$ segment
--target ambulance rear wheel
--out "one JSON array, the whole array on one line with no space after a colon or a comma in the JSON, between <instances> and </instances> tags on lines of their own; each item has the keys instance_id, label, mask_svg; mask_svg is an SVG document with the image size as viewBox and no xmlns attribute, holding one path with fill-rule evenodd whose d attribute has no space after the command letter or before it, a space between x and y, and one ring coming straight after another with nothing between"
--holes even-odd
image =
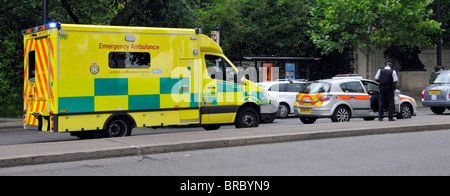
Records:
<instances>
[{"instance_id":1,"label":"ambulance rear wheel","mask_svg":"<svg viewBox=\"0 0 450 196\"><path fill-rule=\"evenodd\" d=\"M238 112L235 122L235 127L237 128L241 128L258 127L260 122L259 115L255 109L251 107L245 107Z\"/></svg>"},{"instance_id":2,"label":"ambulance rear wheel","mask_svg":"<svg viewBox=\"0 0 450 196\"><path fill-rule=\"evenodd\" d=\"M202 127L206 130L217 130L222 126L219 124L209 124L207 125L202 125Z\"/></svg>"},{"instance_id":3,"label":"ambulance rear wheel","mask_svg":"<svg viewBox=\"0 0 450 196\"><path fill-rule=\"evenodd\" d=\"M111 119L106 126L105 131L104 129L103 135L105 138L116 137L123 137L131 135L132 126L130 122L126 119L122 118L113 118L115 119Z\"/></svg>"}]
</instances>

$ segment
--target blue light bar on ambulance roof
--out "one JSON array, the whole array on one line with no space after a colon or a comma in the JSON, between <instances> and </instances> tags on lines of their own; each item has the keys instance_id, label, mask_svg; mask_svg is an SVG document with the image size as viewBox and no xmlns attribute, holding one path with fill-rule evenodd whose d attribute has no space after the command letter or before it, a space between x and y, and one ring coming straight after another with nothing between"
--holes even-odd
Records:
<instances>
[{"instance_id":1,"label":"blue light bar on ambulance roof","mask_svg":"<svg viewBox=\"0 0 450 196\"><path fill-rule=\"evenodd\" d=\"M360 75L358 74L339 74L334 77L356 77Z\"/></svg>"},{"instance_id":2,"label":"blue light bar on ambulance roof","mask_svg":"<svg viewBox=\"0 0 450 196\"><path fill-rule=\"evenodd\" d=\"M46 25L42 25L40 26L27 29L21 31L22 35L24 35L34 33L41 31L47 30L50 29L55 29L55 28L59 29L61 28L61 24L58 22L59 23L53 22L47 24Z\"/></svg>"},{"instance_id":3,"label":"blue light bar on ambulance roof","mask_svg":"<svg viewBox=\"0 0 450 196\"><path fill-rule=\"evenodd\" d=\"M48 28L57 28L58 27L58 23L52 22L48 24Z\"/></svg>"}]
</instances>

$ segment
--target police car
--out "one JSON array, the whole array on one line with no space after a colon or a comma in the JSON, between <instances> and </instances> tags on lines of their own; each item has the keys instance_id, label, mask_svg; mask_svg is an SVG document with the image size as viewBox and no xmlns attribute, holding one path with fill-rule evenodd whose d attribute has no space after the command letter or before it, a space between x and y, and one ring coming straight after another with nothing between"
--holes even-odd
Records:
<instances>
[{"instance_id":1,"label":"police car","mask_svg":"<svg viewBox=\"0 0 450 196\"><path fill-rule=\"evenodd\" d=\"M378 115L378 104L379 84L375 81L364 79L360 76L356 74L348 74L344 75L338 75L330 79L313 81L306 84L297 96L297 100L294 106L295 113L304 124L312 124L319 118L331 118L332 122L348 122L352 118L363 118L366 120L374 120ZM396 90L395 97L395 111L398 119L408 119L417 114L417 102L411 97L400 94Z\"/></svg>"}]
</instances>

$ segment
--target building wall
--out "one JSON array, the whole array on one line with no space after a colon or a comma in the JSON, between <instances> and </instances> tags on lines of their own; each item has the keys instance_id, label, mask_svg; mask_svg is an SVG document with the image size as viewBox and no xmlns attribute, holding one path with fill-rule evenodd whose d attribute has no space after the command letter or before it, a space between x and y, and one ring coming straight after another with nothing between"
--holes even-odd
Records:
<instances>
[{"instance_id":1,"label":"building wall","mask_svg":"<svg viewBox=\"0 0 450 196\"><path fill-rule=\"evenodd\" d=\"M397 70L399 81L397 88L403 91L422 93L423 88L424 90L429 83L429 80L431 75L435 70L437 64L436 49L423 49L419 57L422 62L425 66L426 71L400 71L400 66L395 62L396 64L394 68ZM383 54L384 50L378 50L373 52L370 57L370 61L369 66L366 67L366 56L362 52L358 50L355 56L355 72L360 75L366 78L374 80L377 71L384 66L385 61L392 60L385 58ZM450 50L442 50L442 64L445 69L450 69Z\"/></svg>"}]
</instances>

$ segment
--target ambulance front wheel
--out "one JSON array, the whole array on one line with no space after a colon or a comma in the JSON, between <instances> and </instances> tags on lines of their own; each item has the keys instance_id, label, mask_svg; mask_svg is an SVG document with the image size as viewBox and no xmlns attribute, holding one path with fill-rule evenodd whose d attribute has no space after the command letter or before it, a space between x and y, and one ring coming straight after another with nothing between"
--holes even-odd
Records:
<instances>
[{"instance_id":1,"label":"ambulance front wheel","mask_svg":"<svg viewBox=\"0 0 450 196\"><path fill-rule=\"evenodd\" d=\"M251 107L245 107L238 112L235 122L235 127L237 128L241 128L258 127L260 122L259 115L255 109Z\"/></svg>"},{"instance_id":2,"label":"ambulance front wheel","mask_svg":"<svg viewBox=\"0 0 450 196\"><path fill-rule=\"evenodd\" d=\"M130 136L131 134L132 129L132 125L129 121L128 119L122 118L118 117L120 118L114 118L110 120L106 126L104 131L103 133L103 137L107 138L110 137L121 137Z\"/></svg>"}]
</instances>

